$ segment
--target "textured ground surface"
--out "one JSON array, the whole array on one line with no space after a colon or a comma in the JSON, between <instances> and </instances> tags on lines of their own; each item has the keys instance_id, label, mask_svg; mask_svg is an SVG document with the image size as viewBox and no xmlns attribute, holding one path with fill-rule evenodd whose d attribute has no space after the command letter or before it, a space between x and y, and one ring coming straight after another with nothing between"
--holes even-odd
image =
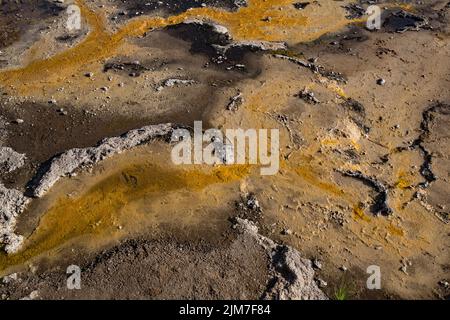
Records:
<instances>
[{"instance_id":1,"label":"textured ground surface","mask_svg":"<svg viewBox=\"0 0 450 320\"><path fill-rule=\"evenodd\" d=\"M38 298L206 298L267 299L343 297L347 298L440 299L449 297L450 264L449 193L450 107L450 6L447 1L375 1L383 10L383 27L378 32L365 29L367 2L319 0L301 6L290 0L206 1L127 1L115 0L17 1L1 0L0 5L0 241L4 250L0 253L1 299ZM167 123L191 127L199 119L205 128L280 128L280 172L273 176L261 176L256 166L175 166L170 159L171 146L165 132L153 137L135 129ZM68 290L66 269L71 263L82 267L82 290ZM380 265L382 290L366 289L366 268L371 265ZM66 28L67 8L71 3L80 7L81 29L70 31ZM38 181L47 183L39 190Z\"/></svg>"}]
</instances>

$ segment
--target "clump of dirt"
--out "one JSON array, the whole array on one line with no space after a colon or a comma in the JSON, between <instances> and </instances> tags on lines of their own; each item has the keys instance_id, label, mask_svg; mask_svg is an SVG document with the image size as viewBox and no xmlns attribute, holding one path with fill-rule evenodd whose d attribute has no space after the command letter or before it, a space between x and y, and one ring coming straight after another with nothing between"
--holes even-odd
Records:
<instances>
[{"instance_id":1,"label":"clump of dirt","mask_svg":"<svg viewBox=\"0 0 450 320\"><path fill-rule=\"evenodd\" d=\"M8 51L0 56L5 65L18 67L0 72L1 91L0 124L2 146L25 156L23 167L1 174L4 206L12 209L11 189L19 200L27 183L39 170L46 195L36 200L18 217L16 226L5 223L25 238L23 250L11 255L0 254L1 272L20 272L5 278L4 297L111 298L120 286L123 298L324 298L315 282L332 298L348 296L338 279L350 277L358 297L438 298L448 270L448 149L448 92L442 89L448 81L448 9L441 0L423 6L417 1L400 4L376 1L384 9L385 29L366 31L361 10L373 1L268 1L225 2L225 9L213 1L198 2L148 1L147 9L142 1L113 2L77 0L85 25L76 38L53 39L62 34L62 12L58 16L57 30L35 34L36 39L14 41L14 48L24 46L24 59L17 59ZM274 176L259 176L252 166L174 166L170 160L171 146L158 141L130 150L123 148L122 133L153 124L170 122L189 125L195 120L203 120L205 128L277 128L280 133L280 171ZM81 265L87 286L77 293L66 290L66 267L70 264ZM366 288L367 266L375 264L381 267L383 290L372 293ZM15 247L19 238L5 239ZM320 259L320 264L311 264L309 258ZM443 101L430 106L430 101Z\"/></svg>"},{"instance_id":2,"label":"clump of dirt","mask_svg":"<svg viewBox=\"0 0 450 320\"><path fill-rule=\"evenodd\" d=\"M388 32L395 32L402 33L408 31L417 31L424 27L428 25L428 21L426 18L401 10L400 11L396 11L389 14L386 18L383 24L383 28Z\"/></svg>"}]
</instances>

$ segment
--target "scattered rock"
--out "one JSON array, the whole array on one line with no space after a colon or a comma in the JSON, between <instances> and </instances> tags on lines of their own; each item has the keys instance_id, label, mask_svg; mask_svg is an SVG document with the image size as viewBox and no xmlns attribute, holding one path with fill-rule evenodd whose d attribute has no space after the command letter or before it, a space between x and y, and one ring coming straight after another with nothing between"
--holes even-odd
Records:
<instances>
[{"instance_id":1,"label":"scattered rock","mask_svg":"<svg viewBox=\"0 0 450 320\"><path fill-rule=\"evenodd\" d=\"M376 84L381 86L385 85L386 81L385 79L381 78L379 79L377 79Z\"/></svg>"},{"instance_id":2,"label":"scattered rock","mask_svg":"<svg viewBox=\"0 0 450 320\"><path fill-rule=\"evenodd\" d=\"M402 265L401 266L399 270L403 272L404 274L409 275L408 271L408 267L412 266L412 262L406 259L402 259L401 262Z\"/></svg>"},{"instance_id":3,"label":"scattered rock","mask_svg":"<svg viewBox=\"0 0 450 320\"><path fill-rule=\"evenodd\" d=\"M345 216L342 212L338 211L332 211L330 214L330 218L333 223L338 226L342 227L347 221L345 220Z\"/></svg>"},{"instance_id":4,"label":"scattered rock","mask_svg":"<svg viewBox=\"0 0 450 320\"><path fill-rule=\"evenodd\" d=\"M238 214L239 217L244 218L250 218L254 219L258 217L262 212L262 208L260 206L259 202L256 197L256 195L252 193L248 193L248 194L243 195L241 201L237 202L236 203L236 207Z\"/></svg>"},{"instance_id":5,"label":"scattered rock","mask_svg":"<svg viewBox=\"0 0 450 320\"><path fill-rule=\"evenodd\" d=\"M11 274L6 276L2 278L3 285L4 284L8 284L10 283L18 280L18 275L17 273L13 273Z\"/></svg>"},{"instance_id":6,"label":"scattered rock","mask_svg":"<svg viewBox=\"0 0 450 320\"><path fill-rule=\"evenodd\" d=\"M365 15L366 11L364 8L359 5L355 3L351 3L342 7L345 8L348 13L346 17L346 18L351 19L356 19L360 18Z\"/></svg>"},{"instance_id":7,"label":"scattered rock","mask_svg":"<svg viewBox=\"0 0 450 320\"><path fill-rule=\"evenodd\" d=\"M387 32L393 32L402 33L408 31L418 31L428 25L429 21L425 18L403 10L398 10L400 11L395 11L390 13L388 17L384 20L383 26Z\"/></svg>"},{"instance_id":8,"label":"scattered rock","mask_svg":"<svg viewBox=\"0 0 450 320\"><path fill-rule=\"evenodd\" d=\"M58 109L57 112L61 115L66 115L69 113L67 111L62 108Z\"/></svg>"}]
</instances>

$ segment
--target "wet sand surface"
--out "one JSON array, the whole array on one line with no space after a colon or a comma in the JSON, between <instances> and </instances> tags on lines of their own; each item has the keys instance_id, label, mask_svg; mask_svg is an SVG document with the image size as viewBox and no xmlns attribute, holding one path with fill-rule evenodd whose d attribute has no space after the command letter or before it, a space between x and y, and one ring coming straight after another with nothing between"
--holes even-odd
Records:
<instances>
[{"instance_id":1,"label":"wet sand surface","mask_svg":"<svg viewBox=\"0 0 450 320\"><path fill-rule=\"evenodd\" d=\"M112 157L59 180L44 197L33 199L19 216L15 232L25 237L18 253L0 253L0 276L17 273L18 279L0 282L1 299L17 299L29 296L40 299L117 298L257 299L265 297L274 279L270 256L256 239L236 229L236 217L252 221L258 226L260 235L298 250L302 256L315 262L315 281L330 299L337 299L336 293L345 291L347 299L440 299L449 297L450 239L449 219L450 77L449 5L443 0L424 5L414 1L380 3L385 23L379 32L365 29L366 15L358 14L358 7L366 8L364 1L316 1L299 10L292 1L233 1L205 1L206 7L196 2L164 1L162 6L153 0L145 7L137 1L74 1L81 8L82 29L72 33L65 28L67 3L23 7L24 20L9 19L17 10L10 1L0 1L0 68L0 147L9 147L26 157L24 166L10 172L0 171L0 184L29 195L30 181L54 157L69 149L95 146L100 140L151 124L174 123L191 127L194 121L203 121L203 128L276 128L280 130L280 171L274 176L261 176L258 166L173 165L170 156L173 145L164 139L157 139ZM82 290L68 290L66 268L73 263L82 269ZM367 267L371 265L381 266L382 290L367 290ZM257 198L261 211L243 210L238 204L250 194ZM190 80L187 84L165 86L167 79ZM229 110L230 101L238 95L243 98L236 108Z\"/></svg>"}]
</instances>

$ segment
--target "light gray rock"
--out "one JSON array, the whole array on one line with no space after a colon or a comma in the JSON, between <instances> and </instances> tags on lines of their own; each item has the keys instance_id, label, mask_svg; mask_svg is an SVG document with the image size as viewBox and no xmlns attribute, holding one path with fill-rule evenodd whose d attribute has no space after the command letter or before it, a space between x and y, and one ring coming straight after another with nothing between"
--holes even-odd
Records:
<instances>
[{"instance_id":1,"label":"light gray rock","mask_svg":"<svg viewBox=\"0 0 450 320\"><path fill-rule=\"evenodd\" d=\"M14 233L18 215L23 212L30 200L30 199L23 195L23 193L17 190L12 189L8 189L0 183L0 244L4 245L4 249L8 254L17 252L20 248L23 241L23 237Z\"/></svg>"},{"instance_id":2,"label":"light gray rock","mask_svg":"<svg viewBox=\"0 0 450 320\"><path fill-rule=\"evenodd\" d=\"M232 48L240 47L243 48L247 48L255 50L264 51L269 51L286 50L288 45L284 42L273 42L263 41L253 40L249 40L247 41L241 41L235 42L227 46L224 46L223 48L225 52Z\"/></svg>"},{"instance_id":3,"label":"light gray rock","mask_svg":"<svg viewBox=\"0 0 450 320\"><path fill-rule=\"evenodd\" d=\"M235 6L239 7L238 8L247 6L247 0L235 0L233 1L235 5Z\"/></svg>"}]
</instances>

